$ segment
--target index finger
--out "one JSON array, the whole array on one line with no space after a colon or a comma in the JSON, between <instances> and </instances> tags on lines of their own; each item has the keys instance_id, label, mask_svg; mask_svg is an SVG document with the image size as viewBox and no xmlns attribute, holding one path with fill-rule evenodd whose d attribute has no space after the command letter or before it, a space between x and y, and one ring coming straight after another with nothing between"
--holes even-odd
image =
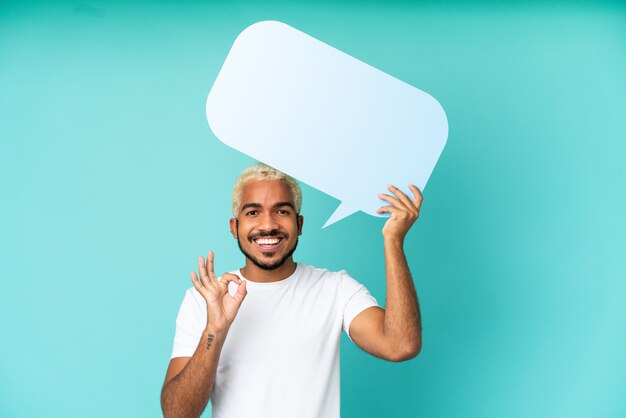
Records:
<instances>
[{"instance_id":1,"label":"index finger","mask_svg":"<svg viewBox=\"0 0 626 418\"><path fill-rule=\"evenodd\" d=\"M221 277L220 281L223 282L233 282L237 284L240 284L242 281L239 276L236 275L231 273L224 273Z\"/></svg>"}]
</instances>

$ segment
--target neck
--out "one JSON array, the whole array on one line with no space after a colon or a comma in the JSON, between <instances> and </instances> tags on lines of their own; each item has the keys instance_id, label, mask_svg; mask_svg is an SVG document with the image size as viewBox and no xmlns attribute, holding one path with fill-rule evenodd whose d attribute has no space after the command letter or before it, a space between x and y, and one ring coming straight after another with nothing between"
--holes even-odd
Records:
<instances>
[{"instance_id":1,"label":"neck","mask_svg":"<svg viewBox=\"0 0 626 418\"><path fill-rule=\"evenodd\" d=\"M258 267L247 258L246 259L246 264L244 268L240 269L240 272L245 279L255 282L267 283L274 282L286 279L294 273L297 265L291 257L285 261L283 265L275 269L269 270L265 270Z\"/></svg>"}]
</instances>

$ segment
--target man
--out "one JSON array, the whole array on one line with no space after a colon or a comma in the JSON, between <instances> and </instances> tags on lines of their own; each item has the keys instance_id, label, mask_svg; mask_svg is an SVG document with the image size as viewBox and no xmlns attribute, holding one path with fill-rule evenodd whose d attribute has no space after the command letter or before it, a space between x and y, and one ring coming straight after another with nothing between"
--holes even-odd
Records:
<instances>
[{"instance_id":1,"label":"man","mask_svg":"<svg viewBox=\"0 0 626 418\"><path fill-rule=\"evenodd\" d=\"M413 359L421 350L421 322L416 293L403 250L404 237L417 218L422 200L420 191L414 185L408 185L415 196L412 200L397 188L388 185L391 194L378 194L388 204L377 210L391 214L383 228L386 275L386 308L382 309L365 288L344 271L332 272L293 262L293 256L303 225L301 189L292 178L264 164L258 164L243 171L236 181L233 191L233 217L230 221L230 230L245 257L245 267L217 278L213 270L215 256L209 251L206 261L200 256L198 265L199 273L191 272L193 287L187 291L178 315L174 348L161 395L161 403L165 417L200 417L211 397L213 418L254 417L317 417L326 418L339 417L339 344L342 327L359 347L377 357L392 361Z\"/></svg>"}]
</instances>

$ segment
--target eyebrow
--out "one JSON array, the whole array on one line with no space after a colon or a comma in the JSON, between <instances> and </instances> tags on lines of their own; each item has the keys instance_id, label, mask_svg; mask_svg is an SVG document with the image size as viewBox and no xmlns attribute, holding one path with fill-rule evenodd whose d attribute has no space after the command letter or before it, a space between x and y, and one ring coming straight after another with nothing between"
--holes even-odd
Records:
<instances>
[{"instance_id":1,"label":"eyebrow","mask_svg":"<svg viewBox=\"0 0 626 418\"><path fill-rule=\"evenodd\" d=\"M252 208L260 208L261 206L260 204L256 203L247 203L242 206L240 211L244 211L245 209Z\"/></svg>"},{"instance_id":2,"label":"eyebrow","mask_svg":"<svg viewBox=\"0 0 626 418\"><path fill-rule=\"evenodd\" d=\"M274 207L274 208L286 206L290 207L291 209L295 211L295 207L294 206L291 202L286 201L284 202L278 202L272 206ZM248 204L244 204L241 208L241 211L244 211L245 209L252 208L261 208L262 206L261 204L257 203L246 203Z\"/></svg>"},{"instance_id":3,"label":"eyebrow","mask_svg":"<svg viewBox=\"0 0 626 418\"><path fill-rule=\"evenodd\" d=\"M295 208L293 204L289 202L277 202L274 206L274 208L285 206L287 206L291 208L291 209L295 211Z\"/></svg>"}]
</instances>

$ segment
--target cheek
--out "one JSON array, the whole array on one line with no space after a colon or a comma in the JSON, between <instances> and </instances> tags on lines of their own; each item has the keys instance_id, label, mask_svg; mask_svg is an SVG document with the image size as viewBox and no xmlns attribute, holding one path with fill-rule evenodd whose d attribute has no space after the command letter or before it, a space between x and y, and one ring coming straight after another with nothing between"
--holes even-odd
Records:
<instances>
[{"instance_id":1,"label":"cheek","mask_svg":"<svg viewBox=\"0 0 626 418\"><path fill-rule=\"evenodd\" d=\"M252 230L251 226L244 223L240 223L239 226L238 230L236 231L239 239L241 239L245 241L247 241L247 239Z\"/></svg>"}]
</instances>

